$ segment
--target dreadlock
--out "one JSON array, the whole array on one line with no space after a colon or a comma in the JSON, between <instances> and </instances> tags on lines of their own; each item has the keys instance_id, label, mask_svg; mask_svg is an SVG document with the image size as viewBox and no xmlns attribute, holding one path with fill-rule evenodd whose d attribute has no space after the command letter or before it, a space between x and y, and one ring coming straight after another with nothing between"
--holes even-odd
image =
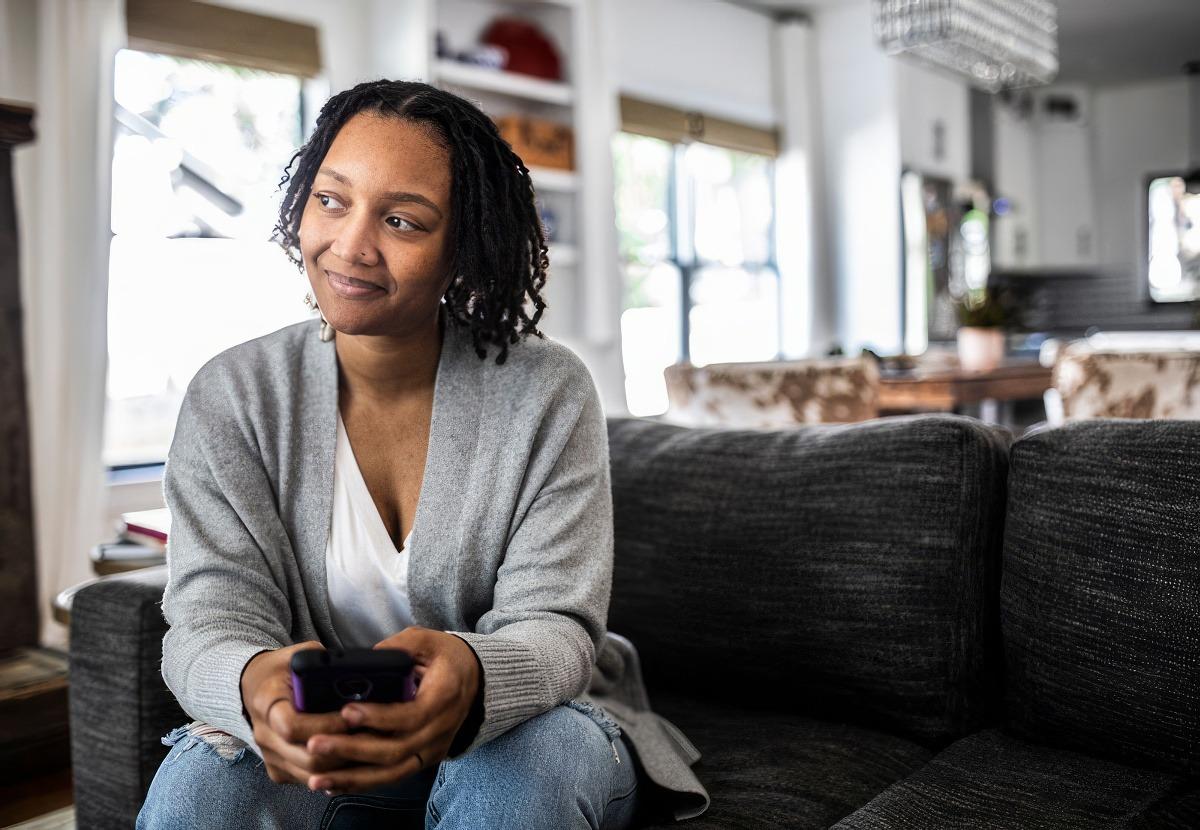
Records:
<instances>
[{"instance_id":1,"label":"dreadlock","mask_svg":"<svg viewBox=\"0 0 1200 830\"><path fill-rule=\"evenodd\" d=\"M312 136L290 159L278 187L287 187L272 236L298 268L304 269L297 233L316 173L341 127L356 113L367 111L428 125L451 152L451 183L452 281L443 298L454 325L469 325L475 350L481 360L487 357L486 343L500 346L496 364L504 364L509 346L528 334L545 337L536 327L547 304L541 294L548 271L548 253L529 170L500 134L491 119L467 99L423 83L380 79L364 82L331 97L321 109ZM526 296L533 304L532 318L525 311Z\"/></svg>"}]
</instances>

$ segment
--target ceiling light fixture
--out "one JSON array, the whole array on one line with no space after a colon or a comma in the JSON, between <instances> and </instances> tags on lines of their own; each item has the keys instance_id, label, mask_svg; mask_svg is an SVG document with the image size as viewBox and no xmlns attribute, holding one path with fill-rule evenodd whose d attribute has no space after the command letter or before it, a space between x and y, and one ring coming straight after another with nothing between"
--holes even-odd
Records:
<instances>
[{"instance_id":1,"label":"ceiling light fixture","mask_svg":"<svg viewBox=\"0 0 1200 830\"><path fill-rule=\"evenodd\" d=\"M1058 73L1057 8L1051 0L873 0L875 36L889 54L905 56L921 63L950 70L964 77L973 85L990 92L1050 83Z\"/></svg>"}]
</instances>

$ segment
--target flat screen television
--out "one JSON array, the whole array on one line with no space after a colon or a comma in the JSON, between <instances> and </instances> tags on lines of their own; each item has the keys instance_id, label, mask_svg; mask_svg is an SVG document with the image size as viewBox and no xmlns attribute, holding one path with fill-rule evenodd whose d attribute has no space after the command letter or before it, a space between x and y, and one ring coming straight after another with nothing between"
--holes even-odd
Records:
<instances>
[{"instance_id":1,"label":"flat screen television","mask_svg":"<svg viewBox=\"0 0 1200 830\"><path fill-rule=\"evenodd\" d=\"M1190 174L1152 176L1148 182L1148 260L1147 274L1151 299L1158 303L1200 301L1200 170Z\"/></svg>"}]
</instances>

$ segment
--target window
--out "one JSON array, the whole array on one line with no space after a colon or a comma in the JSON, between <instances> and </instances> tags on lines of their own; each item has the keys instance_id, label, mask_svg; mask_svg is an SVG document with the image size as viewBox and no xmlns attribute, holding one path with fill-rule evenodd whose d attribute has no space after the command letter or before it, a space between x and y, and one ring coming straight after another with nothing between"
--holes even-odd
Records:
<instances>
[{"instance_id":1,"label":"window","mask_svg":"<svg viewBox=\"0 0 1200 830\"><path fill-rule=\"evenodd\" d=\"M284 168L303 139L302 77L294 75L128 49L118 52L114 73L116 122L114 134L108 324L108 368L104 458L109 468L162 462L166 457L184 390L199 367L221 350L312 316L303 303L307 281L270 238L282 194L278 186Z\"/></svg>"},{"instance_id":2,"label":"window","mask_svg":"<svg viewBox=\"0 0 1200 830\"><path fill-rule=\"evenodd\" d=\"M773 242L773 160L770 155L731 149L696 141L673 141L624 131L613 138L619 251L625 277L621 323L622 348L628 409L637 416L665 413L667 400L663 369L683 359L699 365L717 362L773 360L781 357L780 286Z\"/></svg>"},{"instance_id":3,"label":"window","mask_svg":"<svg viewBox=\"0 0 1200 830\"><path fill-rule=\"evenodd\" d=\"M1151 298L1157 302L1193 302L1200 299L1200 177L1194 174L1190 176L1164 176L1152 178L1148 186L1148 277Z\"/></svg>"}]
</instances>

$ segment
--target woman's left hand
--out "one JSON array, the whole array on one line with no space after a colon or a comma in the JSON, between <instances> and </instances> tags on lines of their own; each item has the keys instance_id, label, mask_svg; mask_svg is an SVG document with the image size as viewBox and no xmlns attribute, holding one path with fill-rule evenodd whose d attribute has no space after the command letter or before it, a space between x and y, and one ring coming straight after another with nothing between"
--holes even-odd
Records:
<instances>
[{"instance_id":1,"label":"woman's left hand","mask_svg":"<svg viewBox=\"0 0 1200 830\"><path fill-rule=\"evenodd\" d=\"M457 732L469 714L480 685L480 665L472 648L461 637L414 625L378 643L374 648L399 648L413 656L419 688L414 700L394 703L353 702L341 707L341 716L352 726L373 730L354 734L319 734L309 737L307 751L318 756L333 756L362 764L310 775L308 788L333 794L367 791L399 781L444 760Z\"/></svg>"}]
</instances>

